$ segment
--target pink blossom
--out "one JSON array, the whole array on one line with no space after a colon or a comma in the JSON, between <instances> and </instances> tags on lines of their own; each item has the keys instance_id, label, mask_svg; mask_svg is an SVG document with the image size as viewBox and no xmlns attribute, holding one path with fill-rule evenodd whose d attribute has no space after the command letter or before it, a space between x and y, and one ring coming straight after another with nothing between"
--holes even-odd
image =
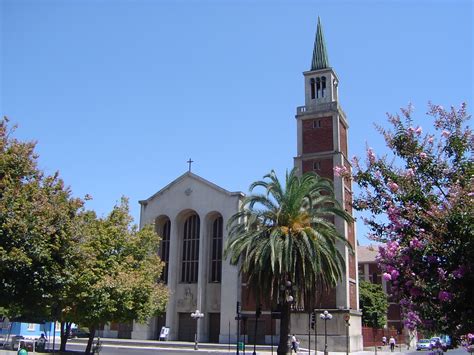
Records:
<instances>
[{"instance_id":1,"label":"pink blossom","mask_svg":"<svg viewBox=\"0 0 474 355\"><path fill-rule=\"evenodd\" d=\"M415 169L410 168L406 170L405 176L409 177L413 177L415 175L414 170Z\"/></svg>"},{"instance_id":2,"label":"pink blossom","mask_svg":"<svg viewBox=\"0 0 474 355\"><path fill-rule=\"evenodd\" d=\"M462 276L463 276L465 272L465 268L462 266L459 267L459 268L453 271L453 276L456 278L462 278Z\"/></svg>"},{"instance_id":3,"label":"pink blossom","mask_svg":"<svg viewBox=\"0 0 474 355\"><path fill-rule=\"evenodd\" d=\"M415 129L415 132L418 136L422 134L422 128L423 127L419 126Z\"/></svg>"},{"instance_id":4,"label":"pink blossom","mask_svg":"<svg viewBox=\"0 0 474 355\"><path fill-rule=\"evenodd\" d=\"M423 159L427 158L427 154L425 152L421 152L419 155L421 159Z\"/></svg>"},{"instance_id":5,"label":"pink blossom","mask_svg":"<svg viewBox=\"0 0 474 355\"><path fill-rule=\"evenodd\" d=\"M375 154L372 148L368 148L367 151L367 156L371 165L375 163L375 158L376 160Z\"/></svg>"},{"instance_id":6,"label":"pink blossom","mask_svg":"<svg viewBox=\"0 0 474 355\"><path fill-rule=\"evenodd\" d=\"M448 292L444 291L440 291L438 295L438 299L443 302L448 301L452 298L452 294Z\"/></svg>"},{"instance_id":7,"label":"pink blossom","mask_svg":"<svg viewBox=\"0 0 474 355\"><path fill-rule=\"evenodd\" d=\"M445 280L446 278L446 271L441 268L439 268L437 269L438 275L439 276L441 280Z\"/></svg>"},{"instance_id":8,"label":"pink blossom","mask_svg":"<svg viewBox=\"0 0 474 355\"><path fill-rule=\"evenodd\" d=\"M434 141L434 137L432 136L431 135L428 139L428 143L432 144Z\"/></svg>"},{"instance_id":9,"label":"pink blossom","mask_svg":"<svg viewBox=\"0 0 474 355\"><path fill-rule=\"evenodd\" d=\"M351 160L352 165L358 169L360 168L359 162L359 158L357 156L353 156L353 158Z\"/></svg>"},{"instance_id":10,"label":"pink blossom","mask_svg":"<svg viewBox=\"0 0 474 355\"><path fill-rule=\"evenodd\" d=\"M407 108L408 109L402 108L400 108L401 111L405 117L409 118L411 114L413 111L414 106L413 106L410 102Z\"/></svg>"},{"instance_id":11,"label":"pink blossom","mask_svg":"<svg viewBox=\"0 0 474 355\"><path fill-rule=\"evenodd\" d=\"M414 249L421 249L423 245L422 244L417 238L413 238L410 242L410 247Z\"/></svg>"},{"instance_id":12,"label":"pink blossom","mask_svg":"<svg viewBox=\"0 0 474 355\"><path fill-rule=\"evenodd\" d=\"M383 275L383 279L386 281L390 281L392 278L391 274L387 273L384 273Z\"/></svg>"},{"instance_id":13,"label":"pink blossom","mask_svg":"<svg viewBox=\"0 0 474 355\"><path fill-rule=\"evenodd\" d=\"M390 276L391 274L391 279L394 280L396 280L400 274L399 271L398 271L394 269L394 270L391 271Z\"/></svg>"},{"instance_id":14,"label":"pink blossom","mask_svg":"<svg viewBox=\"0 0 474 355\"><path fill-rule=\"evenodd\" d=\"M397 184L394 182L390 181L388 184L388 186L393 193L397 192L399 188L398 184Z\"/></svg>"},{"instance_id":15,"label":"pink blossom","mask_svg":"<svg viewBox=\"0 0 474 355\"><path fill-rule=\"evenodd\" d=\"M411 259L410 258L408 255L403 255L401 259L403 263L408 264L408 261L409 263Z\"/></svg>"},{"instance_id":16,"label":"pink blossom","mask_svg":"<svg viewBox=\"0 0 474 355\"><path fill-rule=\"evenodd\" d=\"M447 130L443 130L441 135L445 138L448 138L451 134L451 132Z\"/></svg>"},{"instance_id":17,"label":"pink blossom","mask_svg":"<svg viewBox=\"0 0 474 355\"><path fill-rule=\"evenodd\" d=\"M395 223L399 223L399 212L397 208L393 206L390 206L387 211L388 217L391 222Z\"/></svg>"},{"instance_id":18,"label":"pink blossom","mask_svg":"<svg viewBox=\"0 0 474 355\"><path fill-rule=\"evenodd\" d=\"M412 287L409 291L411 296L413 297L417 297L421 295L422 293L422 291L420 289L416 287Z\"/></svg>"},{"instance_id":19,"label":"pink blossom","mask_svg":"<svg viewBox=\"0 0 474 355\"><path fill-rule=\"evenodd\" d=\"M421 322L421 320L418 315L414 312L412 311L410 311L406 313L404 319L405 317L404 323L410 330L414 330Z\"/></svg>"},{"instance_id":20,"label":"pink blossom","mask_svg":"<svg viewBox=\"0 0 474 355\"><path fill-rule=\"evenodd\" d=\"M415 131L415 129L414 128L410 126L407 130L408 135L409 134L413 134Z\"/></svg>"},{"instance_id":21,"label":"pink blossom","mask_svg":"<svg viewBox=\"0 0 474 355\"><path fill-rule=\"evenodd\" d=\"M347 168L344 166L335 166L333 169L335 175L339 177L340 177L344 175L348 172Z\"/></svg>"}]
</instances>

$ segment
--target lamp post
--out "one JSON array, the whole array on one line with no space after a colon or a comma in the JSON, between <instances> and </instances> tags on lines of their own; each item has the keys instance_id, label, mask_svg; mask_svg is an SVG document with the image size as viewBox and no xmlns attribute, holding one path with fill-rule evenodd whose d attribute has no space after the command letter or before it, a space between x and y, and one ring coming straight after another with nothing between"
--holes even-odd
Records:
<instances>
[{"instance_id":1,"label":"lamp post","mask_svg":"<svg viewBox=\"0 0 474 355\"><path fill-rule=\"evenodd\" d=\"M195 341L194 350L198 350L198 336L197 332L198 332L198 320L204 317L204 314L202 313L197 309L195 312L191 313L191 317L196 320L196 324Z\"/></svg>"},{"instance_id":2,"label":"lamp post","mask_svg":"<svg viewBox=\"0 0 474 355\"><path fill-rule=\"evenodd\" d=\"M253 355L256 355L256 348L257 332L258 320L261 315L261 310L262 306L263 305L259 304L256 309L255 320L254 338L254 344Z\"/></svg>"},{"instance_id":3,"label":"lamp post","mask_svg":"<svg viewBox=\"0 0 474 355\"><path fill-rule=\"evenodd\" d=\"M347 313L344 317L344 319L346 327L346 355L349 355L349 332L350 322L349 324L350 318L350 313Z\"/></svg>"},{"instance_id":4,"label":"lamp post","mask_svg":"<svg viewBox=\"0 0 474 355\"><path fill-rule=\"evenodd\" d=\"M332 318L332 314L330 314L326 309L324 312L320 314L320 317L323 321L324 319L325 333L325 339L324 354L327 355L328 355L327 344L327 320L331 320Z\"/></svg>"}]
</instances>

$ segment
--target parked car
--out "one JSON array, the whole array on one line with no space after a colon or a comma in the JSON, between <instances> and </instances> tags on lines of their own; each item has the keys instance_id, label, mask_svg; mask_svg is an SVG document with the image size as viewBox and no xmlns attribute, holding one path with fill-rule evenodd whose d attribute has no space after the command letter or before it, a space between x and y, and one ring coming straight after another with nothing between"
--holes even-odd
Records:
<instances>
[{"instance_id":1,"label":"parked car","mask_svg":"<svg viewBox=\"0 0 474 355\"><path fill-rule=\"evenodd\" d=\"M90 333L84 329L78 328L72 328L70 332L70 338L89 338Z\"/></svg>"},{"instance_id":2,"label":"parked car","mask_svg":"<svg viewBox=\"0 0 474 355\"><path fill-rule=\"evenodd\" d=\"M431 350L431 344L429 339L419 339L416 345L416 349L417 351L424 350Z\"/></svg>"},{"instance_id":3,"label":"parked car","mask_svg":"<svg viewBox=\"0 0 474 355\"><path fill-rule=\"evenodd\" d=\"M432 337L430 340L430 349L440 349L444 352L448 350L446 343L439 337Z\"/></svg>"}]
</instances>

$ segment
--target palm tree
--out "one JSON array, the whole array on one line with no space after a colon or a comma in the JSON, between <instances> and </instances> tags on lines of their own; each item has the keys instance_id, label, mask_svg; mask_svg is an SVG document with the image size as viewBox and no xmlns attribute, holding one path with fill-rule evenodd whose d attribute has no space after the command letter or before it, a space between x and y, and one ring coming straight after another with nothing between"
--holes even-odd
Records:
<instances>
[{"instance_id":1,"label":"palm tree","mask_svg":"<svg viewBox=\"0 0 474 355\"><path fill-rule=\"evenodd\" d=\"M335 244L339 241L350 247L345 238L338 233L333 222L336 215L347 221L353 221L335 198L331 182L313 173L307 173L300 177L295 168L286 175L285 188L281 185L274 171L264 176L264 180L255 182L250 187L250 193L259 186L267 190L262 194L251 194L244 199L241 210L231 217L227 225L229 236L225 246L224 256L229 258L232 265L240 264L240 274L247 275L247 283L258 300L270 300L274 306L278 302L281 311L280 336L277 353L282 355L287 353L290 316L291 299L284 297L288 285L293 285L293 297L297 307L304 306L303 300L313 296L317 283L326 288L334 287L341 278L344 268L344 259Z\"/></svg>"}]
</instances>

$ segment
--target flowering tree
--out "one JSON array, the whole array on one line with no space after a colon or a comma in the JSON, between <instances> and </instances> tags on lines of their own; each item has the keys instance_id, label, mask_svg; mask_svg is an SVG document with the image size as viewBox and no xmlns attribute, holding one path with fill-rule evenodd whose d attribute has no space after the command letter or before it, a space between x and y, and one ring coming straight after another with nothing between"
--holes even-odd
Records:
<instances>
[{"instance_id":1,"label":"flowering tree","mask_svg":"<svg viewBox=\"0 0 474 355\"><path fill-rule=\"evenodd\" d=\"M474 283L473 186L472 133L467 124L469 117L464 103L459 109L453 107L449 110L430 103L427 115L434 120L434 127L425 131L413 121L411 106L401 110L402 115L389 115L390 129L378 128L392 154L378 157L371 147L367 149L366 164L361 164L354 157L352 177L361 188L361 192L354 201L354 208L370 212L364 220L371 230L370 238L383 244L379 247L378 262L385 280L390 281L392 292L399 297L406 325L410 330L419 327L431 331L455 335L465 334L474 328ZM350 176L344 167L337 167L335 174Z\"/></svg>"}]
</instances>

